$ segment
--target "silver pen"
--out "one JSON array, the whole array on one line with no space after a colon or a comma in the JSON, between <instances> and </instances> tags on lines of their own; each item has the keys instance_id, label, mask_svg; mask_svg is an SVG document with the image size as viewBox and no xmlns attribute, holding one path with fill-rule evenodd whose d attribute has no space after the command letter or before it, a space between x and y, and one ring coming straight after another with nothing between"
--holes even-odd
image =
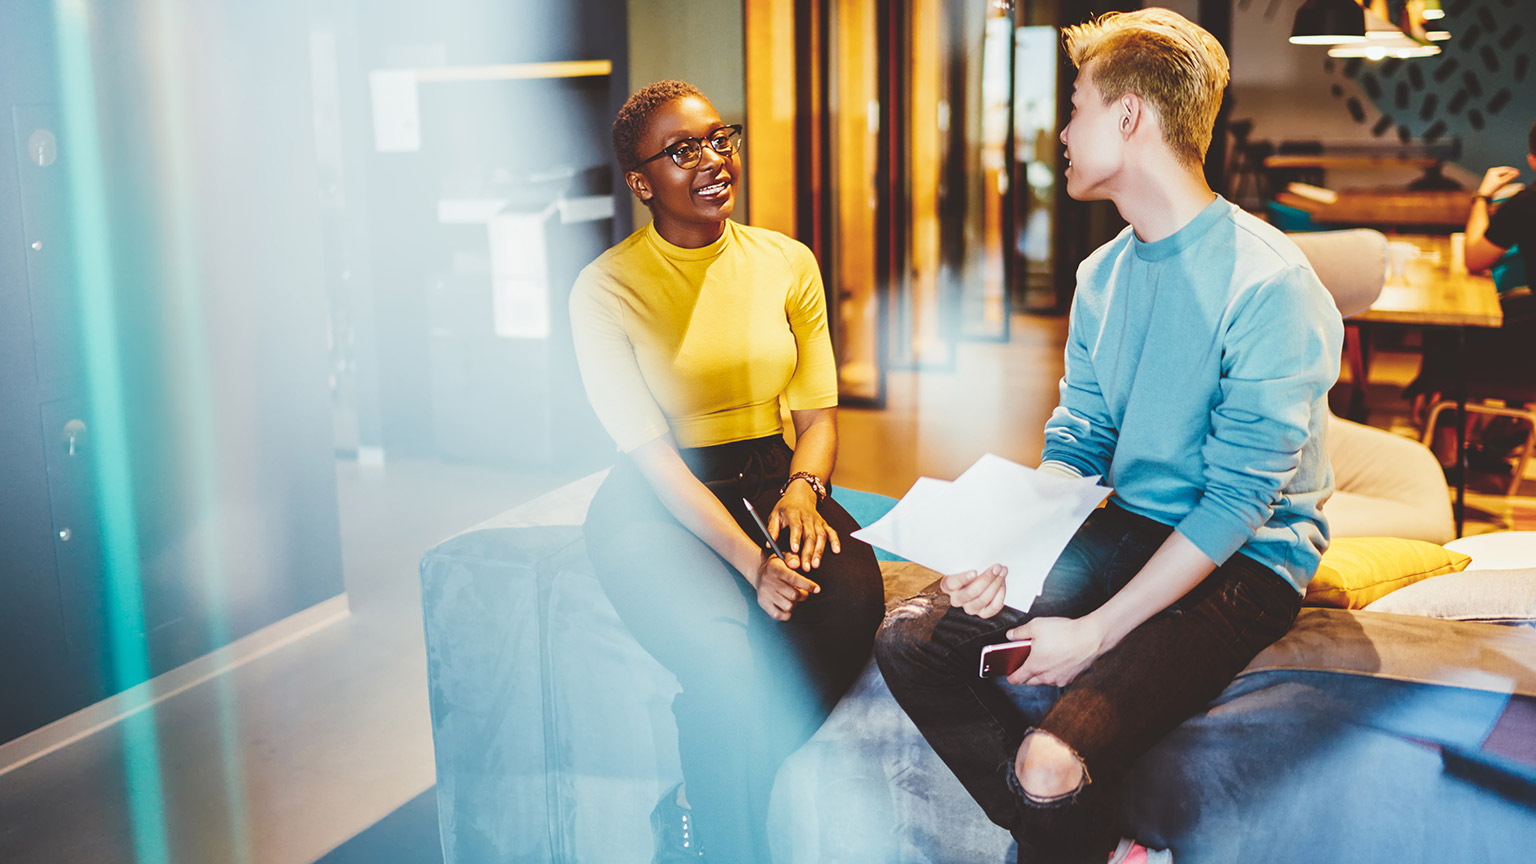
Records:
<instances>
[{"instance_id":1,"label":"silver pen","mask_svg":"<svg viewBox=\"0 0 1536 864\"><path fill-rule=\"evenodd\" d=\"M751 517L762 533L772 554L778 558L788 567L789 563L771 535L749 500L743 497L742 501Z\"/></svg>"}]
</instances>

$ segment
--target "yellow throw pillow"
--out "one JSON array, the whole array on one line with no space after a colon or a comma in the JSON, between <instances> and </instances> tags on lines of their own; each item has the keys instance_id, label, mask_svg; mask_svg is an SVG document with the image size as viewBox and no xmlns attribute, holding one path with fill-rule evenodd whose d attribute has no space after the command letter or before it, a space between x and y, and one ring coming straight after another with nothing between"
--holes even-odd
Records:
<instances>
[{"instance_id":1,"label":"yellow throw pillow","mask_svg":"<svg viewBox=\"0 0 1536 864\"><path fill-rule=\"evenodd\" d=\"M1468 556L1425 541L1383 537L1335 538L1322 557L1318 571L1307 587L1304 605L1356 609L1361 608L1398 589L1430 577L1461 571L1473 560Z\"/></svg>"}]
</instances>

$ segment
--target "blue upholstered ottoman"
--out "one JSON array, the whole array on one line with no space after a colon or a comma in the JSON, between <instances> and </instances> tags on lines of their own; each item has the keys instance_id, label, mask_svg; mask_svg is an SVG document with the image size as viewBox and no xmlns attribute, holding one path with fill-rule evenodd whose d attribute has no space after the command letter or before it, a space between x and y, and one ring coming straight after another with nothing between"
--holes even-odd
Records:
<instances>
[{"instance_id":1,"label":"blue upholstered ottoman","mask_svg":"<svg viewBox=\"0 0 1536 864\"><path fill-rule=\"evenodd\" d=\"M474 527L431 549L420 564L444 852L448 864L476 862L648 862L652 848L648 814L661 794L681 779L670 704L678 689L674 678L630 638L589 569L579 526L603 475L597 473ZM879 737L890 747L918 748L939 769L943 768L891 698L872 661L833 716L843 725L894 730ZM786 830L776 842L793 861L826 861L844 826L866 829L860 812L841 814L829 803L816 831ZM925 794L908 802L926 810L928 796L956 812L962 821L986 820L946 770L924 779ZM880 553L889 596L912 594L936 578L932 572ZM955 852L1000 861L1009 841L996 830L961 832ZM879 517L895 500L869 493L837 489L836 499L864 525ZM810 744L793 760L794 770L819 776L838 751ZM784 804L785 789L775 790L774 811L822 799L823 792L796 782L796 804ZM849 783L886 782L856 768L845 773ZM952 860L926 857L898 859L878 854L845 861Z\"/></svg>"},{"instance_id":2,"label":"blue upholstered ottoman","mask_svg":"<svg viewBox=\"0 0 1536 864\"><path fill-rule=\"evenodd\" d=\"M1536 696L1536 631L1399 615L1306 609L1293 632L1261 655L1206 712L1188 721L1139 763L1128 783L1124 818L1141 839L1174 848L1178 863L1328 861L1524 861L1526 849L1512 838L1536 836L1536 785L1505 774L1460 770L1424 741L1474 755L1507 706ZM441 829L446 864L552 862L643 864L651 857L649 812L660 795L680 779L671 706L676 681L629 637L590 572L579 527L602 475L593 475L446 540L423 557L421 573ZM1004 861L1008 835L988 822L900 711L872 663L815 737L785 763L776 782L770 816L774 860L799 864L972 864ZM936 575L905 562L885 562L888 598L910 596ZM839 500L865 525L890 505L890 498L838 491Z\"/></svg>"}]
</instances>

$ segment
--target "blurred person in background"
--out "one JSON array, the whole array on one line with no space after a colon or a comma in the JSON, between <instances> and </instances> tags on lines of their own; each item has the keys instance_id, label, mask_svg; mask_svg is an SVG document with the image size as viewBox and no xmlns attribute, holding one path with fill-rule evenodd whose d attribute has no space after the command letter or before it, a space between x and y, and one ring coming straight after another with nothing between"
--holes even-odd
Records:
<instances>
[{"instance_id":1,"label":"blurred person in background","mask_svg":"<svg viewBox=\"0 0 1536 864\"><path fill-rule=\"evenodd\" d=\"M1499 330L1478 331L1477 338L1466 342L1464 361L1471 377L1487 380L1513 375L1530 383L1536 362L1536 301L1528 280L1532 255L1536 255L1536 190L1519 184L1520 170L1512 166L1497 166L1487 170L1474 197L1466 228L1464 257L1468 272L1488 272L1494 279L1504 320ZM1514 469L1510 460L1523 449L1528 432L1522 420L1506 417L1481 417L1468 419L1468 468L1507 475ZM1458 379L1459 351L1455 334L1426 334L1420 375L1406 388L1404 395L1414 400L1413 417L1422 420ZM1454 414L1445 414L1433 438L1433 447L1452 480L1459 469L1456 465ZM1528 134L1527 165L1536 171L1536 123Z\"/></svg>"},{"instance_id":2,"label":"blurred person in background","mask_svg":"<svg viewBox=\"0 0 1536 864\"><path fill-rule=\"evenodd\" d=\"M1536 253L1536 189L1520 187L1509 189L1514 195L1504 191L1520 178L1520 169L1510 166L1499 166L1488 169L1479 185L1466 226L1465 261L1469 272L1480 272L1491 269L1512 250L1520 250L1526 274L1530 271L1529 256ZM1527 165L1536 172L1536 123L1528 134ZM1500 286L1501 295L1517 285Z\"/></svg>"}]
</instances>

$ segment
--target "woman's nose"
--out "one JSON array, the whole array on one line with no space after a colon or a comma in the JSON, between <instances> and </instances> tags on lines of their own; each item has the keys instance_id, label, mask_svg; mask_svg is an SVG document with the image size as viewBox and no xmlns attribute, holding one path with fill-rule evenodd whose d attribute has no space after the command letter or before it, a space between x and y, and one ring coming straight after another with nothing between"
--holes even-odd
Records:
<instances>
[{"instance_id":1,"label":"woman's nose","mask_svg":"<svg viewBox=\"0 0 1536 864\"><path fill-rule=\"evenodd\" d=\"M702 152L699 167L705 167L707 162L724 163L729 157L725 154L718 151L707 144L702 147ZM713 168L713 165L708 166Z\"/></svg>"}]
</instances>

